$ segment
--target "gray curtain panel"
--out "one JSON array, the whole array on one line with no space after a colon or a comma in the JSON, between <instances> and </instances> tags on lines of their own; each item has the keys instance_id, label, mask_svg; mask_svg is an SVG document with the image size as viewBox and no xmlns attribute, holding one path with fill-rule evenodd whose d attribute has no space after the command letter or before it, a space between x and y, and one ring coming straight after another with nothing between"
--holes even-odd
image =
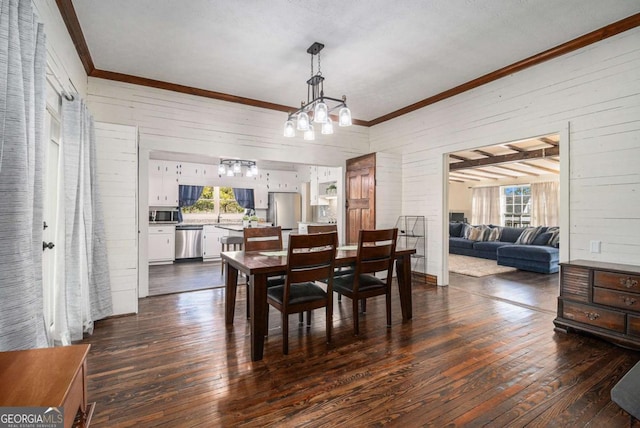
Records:
<instances>
[{"instance_id":1,"label":"gray curtain panel","mask_svg":"<svg viewBox=\"0 0 640 428\"><path fill-rule=\"evenodd\" d=\"M62 114L62 132L64 167L65 243L65 307L55 309L66 314L67 332L62 332L61 337L76 340L82 339L84 332L93 333L93 321L112 315L112 301L103 216L96 174L95 134L93 120L84 102L77 98L69 102L63 97Z\"/></svg>"},{"instance_id":2,"label":"gray curtain panel","mask_svg":"<svg viewBox=\"0 0 640 428\"><path fill-rule=\"evenodd\" d=\"M44 148L43 137L43 122L46 104L45 92L46 66L45 38L42 25L37 23L32 8L31 0L3 0L0 4L0 345L0 351L26 349L47 346L43 315L42 290L42 258L43 208L42 204Z\"/></svg>"}]
</instances>

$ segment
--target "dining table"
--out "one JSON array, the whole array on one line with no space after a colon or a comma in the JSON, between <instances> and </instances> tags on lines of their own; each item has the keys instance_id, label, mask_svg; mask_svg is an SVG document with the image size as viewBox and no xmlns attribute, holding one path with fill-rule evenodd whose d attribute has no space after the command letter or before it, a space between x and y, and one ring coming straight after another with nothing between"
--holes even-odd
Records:
<instances>
[{"instance_id":1,"label":"dining table","mask_svg":"<svg viewBox=\"0 0 640 428\"><path fill-rule=\"evenodd\" d=\"M228 327L233 324L235 309L238 273L241 272L251 278L248 287L248 296L250 307L250 321L251 361L258 361L263 358L264 338L267 332L267 278L272 276L285 275L287 268L287 251L230 251L221 253L221 257L227 265L225 285L225 323ZM395 256L396 274L403 322L409 321L412 317L411 274L411 255L416 253L416 248L396 248ZM336 267L355 265L357 257L357 246L346 246L337 248L335 263Z\"/></svg>"}]
</instances>

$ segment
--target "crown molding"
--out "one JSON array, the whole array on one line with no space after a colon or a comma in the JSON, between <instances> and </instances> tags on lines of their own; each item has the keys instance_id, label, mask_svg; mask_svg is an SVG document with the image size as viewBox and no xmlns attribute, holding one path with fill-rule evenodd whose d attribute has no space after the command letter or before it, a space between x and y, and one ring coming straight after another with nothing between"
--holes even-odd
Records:
<instances>
[{"instance_id":1,"label":"crown molding","mask_svg":"<svg viewBox=\"0 0 640 428\"><path fill-rule=\"evenodd\" d=\"M465 92L501 78L566 54L589 45L603 40L634 28L640 26L640 12L542 52L492 72L430 97L369 121L353 119L353 124L369 127L382 123ZM56 3L88 76L129 83L231 102L285 112L295 111L296 108L268 102L161 81L114 72L96 69L94 65L71 0L56 0Z\"/></svg>"}]
</instances>

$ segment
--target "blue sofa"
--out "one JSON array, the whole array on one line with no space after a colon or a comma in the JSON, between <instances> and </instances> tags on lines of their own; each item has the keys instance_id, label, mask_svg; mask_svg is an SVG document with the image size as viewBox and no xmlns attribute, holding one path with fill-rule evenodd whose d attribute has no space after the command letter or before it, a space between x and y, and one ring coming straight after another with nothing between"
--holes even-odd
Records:
<instances>
[{"instance_id":1,"label":"blue sofa","mask_svg":"<svg viewBox=\"0 0 640 428\"><path fill-rule=\"evenodd\" d=\"M449 253L496 260L498 265L514 267L518 269L542 273L554 273L559 271L559 250L556 239L553 246L548 241L555 235L547 227L529 228L528 232L531 243L527 244L516 243L520 237L527 228L504 227L499 228L499 234L497 240L473 240L465 237L465 231L471 226L464 223L457 223L451 222L449 228ZM496 226L479 226L485 230L482 238L486 238Z\"/></svg>"}]
</instances>

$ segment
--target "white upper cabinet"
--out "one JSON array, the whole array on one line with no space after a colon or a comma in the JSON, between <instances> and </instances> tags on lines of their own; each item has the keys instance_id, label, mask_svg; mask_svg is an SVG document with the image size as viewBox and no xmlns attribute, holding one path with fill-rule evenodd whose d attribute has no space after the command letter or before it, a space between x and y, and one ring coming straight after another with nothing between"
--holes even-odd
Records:
<instances>
[{"instance_id":1,"label":"white upper cabinet","mask_svg":"<svg viewBox=\"0 0 640 428\"><path fill-rule=\"evenodd\" d=\"M211 171L213 171L215 166L204 164L180 162L179 165L180 166L179 183L186 185L210 185L215 176L212 176Z\"/></svg>"},{"instance_id":2,"label":"white upper cabinet","mask_svg":"<svg viewBox=\"0 0 640 428\"><path fill-rule=\"evenodd\" d=\"M149 206L158 207L178 207L178 179L180 171L178 163L173 161L153 160L149 160Z\"/></svg>"},{"instance_id":3,"label":"white upper cabinet","mask_svg":"<svg viewBox=\"0 0 640 428\"><path fill-rule=\"evenodd\" d=\"M300 180L296 171L278 171L274 170L262 175L266 177L267 188L269 192L300 192Z\"/></svg>"}]
</instances>

